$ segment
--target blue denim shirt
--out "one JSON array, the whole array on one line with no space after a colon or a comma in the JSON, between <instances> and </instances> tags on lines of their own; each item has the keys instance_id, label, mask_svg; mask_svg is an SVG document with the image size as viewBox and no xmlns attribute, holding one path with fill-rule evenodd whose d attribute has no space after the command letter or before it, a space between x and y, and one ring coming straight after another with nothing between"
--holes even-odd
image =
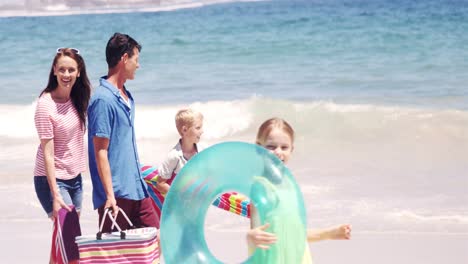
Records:
<instances>
[{"instance_id":1,"label":"blue denim shirt","mask_svg":"<svg viewBox=\"0 0 468 264\"><path fill-rule=\"evenodd\" d=\"M141 200L148 196L146 184L140 173L134 126L135 110L134 100L130 93L127 91L131 108L125 102L118 89L107 81L107 76L100 78L100 85L95 91L90 101L88 109L88 152L90 172L93 186L93 198L94 210L104 205L106 198L105 192L99 175L94 150L93 137L100 137L109 139L108 157L112 178L112 182L114 193L116 198L123 198L131 200Z\"/></svg>"}]
</instances>

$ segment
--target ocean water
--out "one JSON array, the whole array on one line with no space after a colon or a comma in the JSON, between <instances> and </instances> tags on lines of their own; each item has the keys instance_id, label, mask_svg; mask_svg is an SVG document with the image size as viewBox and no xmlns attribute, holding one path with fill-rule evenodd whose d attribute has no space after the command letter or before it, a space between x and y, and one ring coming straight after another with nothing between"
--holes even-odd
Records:
<instances>
[{"instance_id":1,"label":"ocean water","mask_svg":"<svg viewBox=\"0 0 468 264\"><path fill-rule=\"evenodd\" d=\"M391 1L375 0L289 0L241 2L186 1L183 6L165 3L164 12L152 5L140 5L137 10L119 9L119 13L108 13L103 9L60 9L64 16L48 16L45 12L23 17L24 12L11 12L0 19L0 90L0 159L2 191L6 195L30 188L35 152L38 142L33 122L35 100L45 85L55 49L66 46L78 48L86 61L88 74L95 87L99 77L107 73L104 51L107 40L115 32L128 33L143 45L136 80L126 82L137 103L136 129L141 157L148 163L158 164L178 139L172 118L178 109L189 106L201 110L205 116L204 142L208 144L229 140L253 141L258 126L269 117L278 116L287 119L296 130L297 138L290 167L300 184L306 200L309 225L320 227L349 221L357 234L391 234L412 233L464 235L463 243L468 243L468 51L468 6L466 1L404 0ZM6 210L0 218L24 221L31 216L30 208L39 204L22 195L18 197L22 210ZM236 218L210 224L211 230L227 230L236 225Z\"/></svg>"}]
</instances>

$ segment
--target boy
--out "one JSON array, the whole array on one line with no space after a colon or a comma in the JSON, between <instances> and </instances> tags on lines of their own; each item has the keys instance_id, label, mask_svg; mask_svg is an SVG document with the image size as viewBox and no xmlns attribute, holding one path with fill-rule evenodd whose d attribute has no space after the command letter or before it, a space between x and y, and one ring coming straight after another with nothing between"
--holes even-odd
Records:
<instances>
[{"instance_id":1,"label":"boy","mask_svg":"<svg viewBox=\"0 0 468 264\"><path fill-rule=\"evenodd\" d=\"M192 157L201 150L198 145L200 138L203 133L203 116L200 112L189 109L184 109L178 111L175 117L175 121L178 132L181 137L179 141L175 146L168 154L166 158L162 163L159 169L159 175L156 189L164 196L169 190L171 184L175 176L189 160Z\"/></svg>"}]
</instances>

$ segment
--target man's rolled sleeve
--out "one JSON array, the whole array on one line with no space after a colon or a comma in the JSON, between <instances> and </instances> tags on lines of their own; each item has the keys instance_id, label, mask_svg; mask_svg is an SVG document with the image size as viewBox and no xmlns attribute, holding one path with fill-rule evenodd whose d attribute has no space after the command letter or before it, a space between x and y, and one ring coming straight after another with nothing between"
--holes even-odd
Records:
<instances>
[{"instance_id":1,"label":"man's rolled sleeve","mask_svg":"<svg viewBox=\"0 0 468 264\"><path fill-rule=\"evenodd\" d=\"M110 138L112 128L111 124L113 119L112 111L110 105L106 101L102 100L96 100L88 107L88 120L89 124L88 133L94 137Z\"/></svg>"}]
</instances>

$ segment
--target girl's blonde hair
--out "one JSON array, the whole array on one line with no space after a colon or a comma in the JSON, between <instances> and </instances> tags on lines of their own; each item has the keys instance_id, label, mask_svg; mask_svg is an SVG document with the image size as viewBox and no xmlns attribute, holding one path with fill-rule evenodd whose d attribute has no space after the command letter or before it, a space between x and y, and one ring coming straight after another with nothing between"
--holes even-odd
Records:
<instances>
[{"instance_id":1,"label":"girl's blonde hair","mask_svg":"<svg viewBox=\"0 0 468 264\"><path fill-rule=\"evenodd\" d=\"M266 140L268 136L274 128L277 128L282 130L287 134L290 136L292 144L293 142L294 144L294 131L290 124L286 121L280 118L271 118L262 123L258 130L256 140L256 144L263 146L265 145Z\"/></svg>"},{"instance_id":2,"label":"girl's blonde hair","mask_svg":"<svg viewBox=\"0 0 468 264\"><path fill-rule=\"evenodd\" d=\"M195 111L191 109L183 109L178 111L175 117L175 121L176 127L180 135L182 135L182 130L184 125L188 128L192 127L195 122L196 119L199 118L203 120L203 116L201 112Z\"/></svg>"}]
</instances>

